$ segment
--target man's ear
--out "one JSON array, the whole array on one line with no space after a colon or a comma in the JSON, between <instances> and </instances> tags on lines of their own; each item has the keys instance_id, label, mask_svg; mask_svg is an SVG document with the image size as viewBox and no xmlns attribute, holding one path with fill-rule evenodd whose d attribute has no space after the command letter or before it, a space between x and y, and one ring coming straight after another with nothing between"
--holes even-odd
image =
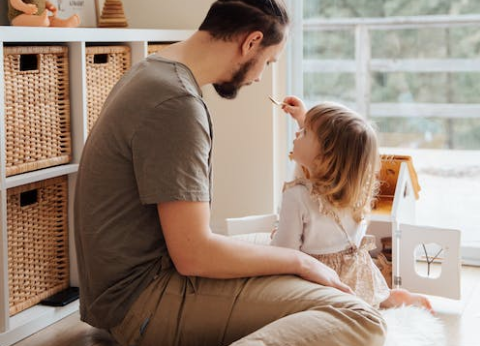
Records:
<instances>
[{"instance_id":1,"label":"man's ear","mask_svg":"<svg viewBox=\"0 0 480 346\"><path fill-rule=\"evenodd\" d=\"M241 50L242 56L245 56L256 49L260 44L263 38L263 33L260 31L254 31L249 34L245 37L241 46Z\"/></svg>"}]
</instances>

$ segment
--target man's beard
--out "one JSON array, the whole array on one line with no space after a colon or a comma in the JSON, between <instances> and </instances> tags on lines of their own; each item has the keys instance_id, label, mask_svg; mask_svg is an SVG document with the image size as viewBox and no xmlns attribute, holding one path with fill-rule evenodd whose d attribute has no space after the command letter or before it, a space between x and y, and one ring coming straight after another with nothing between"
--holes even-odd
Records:
<instances>
[{"instance_id":1,"label":"man's beard","mask_svg":"<svg viewBox=\"0 0 480 346\"><path fill-rule=\"evenodd\" d=\"M218 84L213 84L214 87L219 96L228 99L234 99L237 95L240 88L244 85L245 77L248 72L253 64L254 64L256 60L252 59L241 66L233 76L230 81Z\"/></svg>"}]
</instances>

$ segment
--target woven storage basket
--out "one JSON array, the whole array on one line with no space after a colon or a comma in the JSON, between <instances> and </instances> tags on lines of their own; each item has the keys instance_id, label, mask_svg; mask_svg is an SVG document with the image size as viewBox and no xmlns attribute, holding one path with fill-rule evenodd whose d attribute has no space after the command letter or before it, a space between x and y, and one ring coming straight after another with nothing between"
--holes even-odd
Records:
<instances>
[{"instance_id":1,"label":"woven storage basket","mask_svg":"<svg viewBox=\"0 0 480 346\"><path fill-rule=\"evenodd\" d=\"M7 230L8 252L9 315L13 315L32 306L69 286L68 228L67 221L67 177L63 176L9 189L7 193Z\"/></svg>"},{"instance_id":2,"label":"woven storage basket","mask_svg":"<svg viewBox=\"0 0 480 346\"><path fill-rule=\"evenodd\" d=\"M167 43L163 44L148 44L148 55L154 54L155 53L169 46L170 44L171 43Z\"/></svg>"},{"instance_id":3,"label":"woven storage basket","mask_svg":"<svg viewBox=\"0 0 480 346\"><path fill-rule=\"evenodd\" d=\"M130 68L130 48L127 46L102 46L98 47L86 47L86 67L87 89L88 128L89 133L99 116L104 103L108 95L113 87L123 75Z\"/></svg>"},{"instance_id":4,"label":"woven storage basket","mask_svg":"<svg viewBox=\"0 0 480 346\"><path fill-rule=\"evenodd\" d=\"M6 176L17 174L69 162L71 157L70 116L68 61L68 48L60 46L33 46L29 47L4 47L5 118L6 164Z\"/></svg>"}]
</instances>

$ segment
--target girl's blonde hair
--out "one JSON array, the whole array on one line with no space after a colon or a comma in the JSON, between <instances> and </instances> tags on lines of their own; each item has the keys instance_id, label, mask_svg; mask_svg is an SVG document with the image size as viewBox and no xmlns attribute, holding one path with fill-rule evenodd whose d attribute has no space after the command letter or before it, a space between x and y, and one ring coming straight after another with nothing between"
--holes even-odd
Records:
<instances>
[{"instance_id":1,"label":"girl's blonde hair","mask_svg":"<svg viewBox=\"0 0 480 346\"><path fill-rule=\"evenodd\" d=\"M335 208L353 208L355 222L359 222L366 214L370 213L373 200L378 189L377 174L380 164L380 158L376 133L372 126L363 118L353 111L341 105L330 102L324 102L310 109L306 115L305 126L316 134L320 149L311 169L309 178L313 184L312 193L325 199Z\"/></svg>"}]
</instances>

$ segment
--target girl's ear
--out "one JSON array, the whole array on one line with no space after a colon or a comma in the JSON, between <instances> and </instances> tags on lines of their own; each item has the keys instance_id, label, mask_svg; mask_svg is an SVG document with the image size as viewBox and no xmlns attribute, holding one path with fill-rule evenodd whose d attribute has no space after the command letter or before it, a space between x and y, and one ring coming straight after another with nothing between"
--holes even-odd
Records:
<instances>
[{"instance_id":1,"label":"girl's ear","mask_svg":"<svg viewBox=\"0 0 480 346\"><path fill-rule=\"evenodd\" d=\"M241 46L241 52L242 56L246 56L257 49L260 45L261 42L263 38L263 33L260 31L254 31L247 35L244 39Z\"/></svg>"}]
</instances>

